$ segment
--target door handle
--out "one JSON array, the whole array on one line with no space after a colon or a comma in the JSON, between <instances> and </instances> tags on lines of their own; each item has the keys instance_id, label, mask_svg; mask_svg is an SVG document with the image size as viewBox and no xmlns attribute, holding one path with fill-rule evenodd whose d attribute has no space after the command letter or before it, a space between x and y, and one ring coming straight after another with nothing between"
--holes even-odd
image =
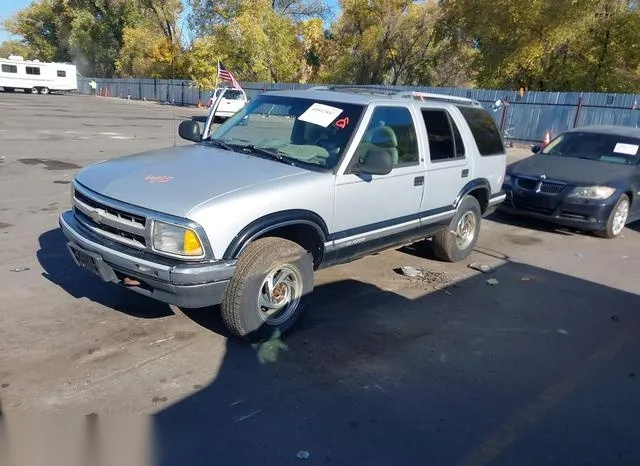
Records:
<instances>
[{"instance_id":1,"label":"door handle","mask_svg":"<svg viewBox=\"0 0 640 466\"><path fill-rule=\"evenodd\" d=\"M462 178L468 177L469 173L469 169L463 169L461 174Z\"/></svg>"},{"instance_id":2,"label":"door handle","mask_svg":"<svg viewBox=\"0 0 640 466\"><path fill-rule=\"evenodd\" d=\"M419 176L414 178L414 186L420 186L424 185L424 176Z\"/></svg>"}]
</instances>

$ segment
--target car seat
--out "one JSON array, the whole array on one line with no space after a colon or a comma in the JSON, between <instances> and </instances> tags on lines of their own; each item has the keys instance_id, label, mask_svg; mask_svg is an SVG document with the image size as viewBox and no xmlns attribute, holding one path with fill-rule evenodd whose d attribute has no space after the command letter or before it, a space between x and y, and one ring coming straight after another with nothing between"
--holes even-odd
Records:
<instances>
[{"instance_id":1,"label":"car seat","mask_svg":"<svg viewBox=\"0 0 640 466\"><path fill-rule=\"evenodd\" d=\"M369 129L363 136L362 141L358 147L358 159L361 163L367 151L373 148L381 148L389 152L392 158L392 165L395 166L399 163L399 156L397 136L391 127L381 125Z\"/></svg>"}]
</instances>

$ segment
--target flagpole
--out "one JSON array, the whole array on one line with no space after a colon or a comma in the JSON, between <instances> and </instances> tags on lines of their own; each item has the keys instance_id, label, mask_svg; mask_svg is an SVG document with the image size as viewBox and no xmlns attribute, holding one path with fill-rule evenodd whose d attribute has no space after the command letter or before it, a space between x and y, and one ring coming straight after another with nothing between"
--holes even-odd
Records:
<instances>
[{"instance_id":1,"label":"flagpole","mask_svg":"<svg viewBox=\"0 0 640 466\"><path fill-rule=\"evenodd\" d=\"M214 91L215 93L215 89L219 88L218 87L219 69L220 69L219 64L219 59L217 59L217 67L216 72L215 87Z\"/></svg>"}]
</instances>

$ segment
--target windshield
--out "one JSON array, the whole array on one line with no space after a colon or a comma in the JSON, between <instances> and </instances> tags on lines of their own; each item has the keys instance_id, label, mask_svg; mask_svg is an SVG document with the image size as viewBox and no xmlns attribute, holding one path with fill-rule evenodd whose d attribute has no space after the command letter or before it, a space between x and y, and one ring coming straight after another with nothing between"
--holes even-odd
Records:
<instances>
[{"instance_id":1,"label":"windshield","mask_svg":"<svg viewBox=\"0 0 640 466\"><path fill-rule=\"evenodd\" d=\"M291 163L324 169L330 169L334 167L344 152L364 107L357 105L315 100L306 98L260 95L213 132L209 139L213 142L223 143L237 149L244 149L253 153L265 155L273 154L274 157Z\"/></svg>"},{"instance_id":2,"label":"windshield","mask_svg":"<svg viewBox=\"0 0 640 466\"><path fill-rule=\"evenodd\" d=\"M224 99L233 100L243 100L245 99L244 94L242 91L234 89L227 89L224 95ZM222 90L223 89L220 89L216 90L215 95L217 97L221 94Z\"/></svg>"},{"instance_id":3,"label":"windshield","mask_svg":"<svg viewBox=\"0 0 640 466\"><path fill-rule=\"evenodd\" d=\"M585 132L569 132L561 135L549 143L542 151L543 154L567 157L573 157L620 164L633 164L638 163L639 157L640 139L612 134L608 134Z\"/></svg>"}]
</instances>

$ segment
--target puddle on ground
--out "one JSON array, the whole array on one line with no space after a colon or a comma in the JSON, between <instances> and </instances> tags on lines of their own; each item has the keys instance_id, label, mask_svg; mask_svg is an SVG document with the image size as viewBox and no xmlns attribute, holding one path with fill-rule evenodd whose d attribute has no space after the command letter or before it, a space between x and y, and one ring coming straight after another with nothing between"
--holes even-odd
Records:
<instances>
[{"instance_id":1,"label":"puddle on ground","mask_svg":"<svg viewBox=\"0 0 640 466\"><path fill-rule=\"evenodd\" d=\"M541 239L529 236L523 236L511 234L506 235L508 241L514 244L519 245L532 245L537 244L542 242Z\"/></svg>"},{"instance_id":2,"label":"puddle on ground","mask_svg":"<svg viewBox=\"0 0 640 466\"><path fill-rule=\"evenodd\" d=\"M18 161L26 165L44 165L44 169L52 171L57 170L64 170L77 169L81 168L79 165L68 162L65 162L51 159L33 158L23 158Z\"/></svg>"}]
</instances>

